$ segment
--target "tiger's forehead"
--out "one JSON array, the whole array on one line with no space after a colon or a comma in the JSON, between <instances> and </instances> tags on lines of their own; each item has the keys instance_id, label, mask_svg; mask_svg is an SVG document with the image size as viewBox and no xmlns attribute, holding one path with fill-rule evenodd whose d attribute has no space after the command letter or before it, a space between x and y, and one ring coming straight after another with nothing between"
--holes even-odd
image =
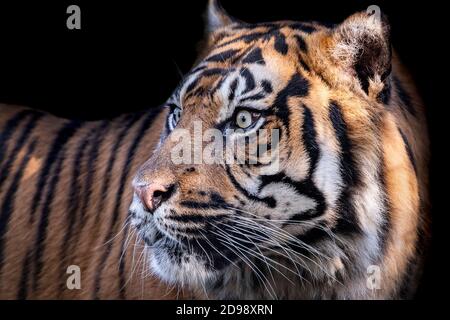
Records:
<instances>
[{"instance_id":1,"label":"tiger's forehead","mask_svg":"<svg viewBox=\"0 0 450 320\"><path fill-rule=\"evenodd\" d=\"M216 48L224 47L230 44L239 42L250 43L257 41L265 41L267 42L273 39L275 40L274 44L276 50L283 54L288 50L286 42L286 37L289 35L297 34L301 36L307 36L321 29L326 28L324 25L314 22L308 22L278 21L278 22L251 24L233 24L219 32L216 37Z\"/></svg>"},{"instance_id":2,"label":"tiger's forehead","mask_svg":"<svg viewBox=\"0 0 450 320\"><path fill-rule=\"evenodd\" d=\"M209 50L206 56L184 79L172 98L172 102L183 108L192 104L204 103L215 99L220 101L222 105L233 106L251 103L253 108L263 108L267 103L270 94L289 79L296 70L298 63L298 51L307 51L305 38L324 26L308 23L290 22L289 21L251 25L234 24L217 33L214 44Z\"/></svg>"}]
</instances>

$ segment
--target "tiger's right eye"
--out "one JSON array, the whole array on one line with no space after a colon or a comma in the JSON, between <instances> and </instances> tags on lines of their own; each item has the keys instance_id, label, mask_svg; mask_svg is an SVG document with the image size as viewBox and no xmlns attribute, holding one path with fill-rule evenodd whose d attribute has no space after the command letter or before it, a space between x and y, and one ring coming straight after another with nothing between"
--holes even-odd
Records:
<instances>
[{"instance_id":1,"label":"tiger's right eye","mask_svg":"<svg viewBox=\"0 0 450 320\"><path fill-rule=\"evenodd\" d=\"M252 112L247 110L241 110L236 114L234 122L237 127L242 129L246 129L253 125L260 117L260 113L256 112Z\"/></svg>"}]
</instances>

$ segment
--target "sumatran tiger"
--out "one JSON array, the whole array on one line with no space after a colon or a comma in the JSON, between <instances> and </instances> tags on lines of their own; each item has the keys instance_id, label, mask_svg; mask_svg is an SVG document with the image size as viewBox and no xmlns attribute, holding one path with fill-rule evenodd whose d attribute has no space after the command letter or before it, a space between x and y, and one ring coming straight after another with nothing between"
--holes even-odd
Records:
<instances>
[{"instance_id":1,"label":"sumatran tiger","mask_svg":"<svg viewBox=\"0 0 450 320\"><path fill-rule=\"evenodd\" d=\"M207 13L207 35L199 59L163 107L98 122L63 120L37 111L8 106L0 106L0 297L5 298L171 298L180 293L185 297L221 299L392 299L413 297L418 283L428 238L427 179L428 140L423 107L410 78L391 49L388 23L383 16L366 12L354 14L338 25L290 21L250 24L233 19L214 1L210 1ZM203 130L212 129L221 134L213 140L224 143L218 154L227 152L229 143L243 141L245 153L257 144L256 161L195 161L195 152L208 145L208 140L195 141L195 131L199 124ZM67 268L72 265L80 267L81 290L67 289ZM183 161L176 161L182 140L194 143L181 152ZM265 149L258 143L263 132L269 142ZM232 149L231 160L238 158Z\"/></svg>"}]
</instances>

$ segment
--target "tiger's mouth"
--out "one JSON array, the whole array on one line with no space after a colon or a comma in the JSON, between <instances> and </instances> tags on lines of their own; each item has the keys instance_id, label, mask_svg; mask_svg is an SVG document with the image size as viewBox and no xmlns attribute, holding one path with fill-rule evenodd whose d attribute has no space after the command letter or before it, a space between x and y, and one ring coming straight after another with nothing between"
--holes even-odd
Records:
<instances>
[{"instance_id":1,"label":"tiger's mouth","mask_svg":"<svg viewBox=\"0 0 450 320\"><path fill-rule=\"evenodd\" d=\"M210 284L214 283L223 270L232 263L235 258L221 248L216 247L213 251L212 245L198 239L190 239L180 238L176 240L157 229L153 238L143 237L149 252L149 261L152 271L162 280L168 283L191 287L197 287L202 284Z\"/></svg>"},{"instance_id":2,"label":"tiger's mouth","mask_svg":"<svg viewBox=\"0 0 450 320\"><path fill-rule=\"evenodd\" d=\"M220 271L239 258L226 246L210 234L215 232L209 229L219 228L217 227L210 227L203 229L192 230L190 235L188 236L181 234L174 235L173 230L169 234L168 230L162 230L161 226L157 223L147 223L138 226L138 232L149 249L155 251L162 250L166 252L170 261L174 261L178 264L182 263L180 258L183 256L186 262L188 256L194 257L204 263L205 267L214 271ZM153 232L149 235L149 229L153 228ZM186 229L185 227L180 227L181 230ZM142 232L143 229L147 231Z\"/></svg>"},{"instance_id":3,"label":"tiger's mouth","mask_svg":"<svg viewBox=\"0 0 450 320\"><path fill-rule=\"evenodd\" d=\"M205 283L214 283L215 279L239 258L231 250L213 236L219 230L212 224L208 224L208 228L193 228L184 223L177 223L175 229L173 224L167 226L159 216L159 212L155 212L151 215L145 211L138 201L130 206L131 224L136 230L138 235L145 244L151 269L159 278L168 283L195 286ZM160 211L171 210L163 205Z\"/></svg>"},{"instance_id":4,"label":"tiger's mouth","mask_svg":"<svg viewBox=\"0 0 450 320\"><path fill-rule=\"evenodd\" d=\"M175 215L170 215L175 211L175 207L167 203L163 204L151 214L145 210L138 198L130 208L133 220L132 224L137 230L140 237L145 243L151 270L163 281L173 284L197 288L204 285L213 286L219 281L222 276L233 268L243 269L247 263L253 266L253 260L261 259L274 261L279 258L280 247L290 253L289 240L294 238L285 233L280 237L280 229L270 227L274 222L266 218L251 219L242 213L238 215L231 209L225 210L221 208L217 209L216 215L200 214L199 209L196 213L179 212Z\"/></svg>"}]
</instances>

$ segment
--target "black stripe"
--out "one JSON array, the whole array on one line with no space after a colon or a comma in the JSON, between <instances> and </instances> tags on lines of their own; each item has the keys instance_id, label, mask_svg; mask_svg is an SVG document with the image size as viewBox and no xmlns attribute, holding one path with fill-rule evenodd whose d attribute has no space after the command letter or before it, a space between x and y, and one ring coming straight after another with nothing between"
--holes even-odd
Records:
<instances>
[{"instance_id":1,"label":"black stripe","mask_svg":"<svg viewBox=\"0 0 450 320\"><path fill-rule=\"evenodd\" d=\"M33 141L29 146L26 153L21 162L17 171L9 188L6 193L2 203L0 214L0 275L4 262L4 247L7 233L11 216L14 211L14 202L16 198L16 193L18 189L25 170L32 155L36 146L36 141Z\"/></svg>"},{"instance_id":2,"label":"black stripe","mask_svg":"<svg viewBox=\"0 0 450 320\"><path fill-rule=\"evenodd\" d=\"M246 93L254 89L256 85L254 76L253 75L248 68L242 68L241 72L240 70L240 75L244 78L246 83L246 87L243 93Z\"/></svg>"},{"instance_id":3,"label":"black stripe","mask_svg":"<svg viewBox=\"0 0 450 320\"><path fill-rule=\"evenodd\" d=\"M103 212L105 204L105 200L107 197L109 189L112 176L113 168L117 158L118 152L122 144L124 139L130 130L140 118L143 115L140 113L135 113L133 114L127 115L126 119L124 119L124 125L122 129L118 135L116 140L112 148L105 173L105 176L101 191L100 201L98 209L99 209L99 213ZM97 219L100 219L100 215L101 214L97 215ZM100 220L96 220L96 226L99 221Z\"/></svg>"},{"instance_id":4,"label":"black stripe","mask_svg":"<svg viewBox=\"0 0 450 320\"><path fill-rule=\"evenodd\" d=\"M89 151L89 155L87 165L88 166L86 179L85 182L85 187L81 209L81 220L83 220L88 209L90 200L92 193L92 189L94 177L96 170L96 166L97 160L99 153L99 146L104 137L106 131L109 127L110 123L108 120L103 120L100 124L98 128L94 129L93 135L94 139L91 143L91 147Z\"/></svg>"},{"instance_id":5,"label":"black stripe","mask_svg":"<svg viewBox=\"0 0 450 320\"><path fill-rule=\"evenodd\" d=\"M277 117L282 121L286 128L287 134L289 134L290 130L289 126L290 116L290 109L288 105L287 105L289 97L303 97L307 95L309 91L309 84L308 80L303 77L298 73L295 73L289 81L288 83L277 95L273 106L275 109Z\"/></svg>"},{"instance_id":6,"label":"black stripe","mask_svg":"<svg viewBox=\"0 0 450 320\"><path fill-rule=\"evenodd\" d=\"M34 113L29 120L22 131L16 143L14 148L9 155L6 161L0 168L0 193L1 191L2 185L5 181L8 175L10 169L13 163L14 163L19 152L26 143L31 135L32 132L36 125L38 120L42 117L43 113Z\"/></svg>"},{"instance_id":7,"label":"black stripe","mask_svg":"<svg viewBox=\"0 0 450 320\"><path fill-rule=\"evenodd\" d=\"M230 86L229 94L228 99L230 102L234 100L237 86L238 84L239 78L235 78L237 79L234 79Z\"/></svg>"},{"instance_id":8,"label":"black stripe","mask_svg":"<svg viewBox=\"0 0 450 320\"><path fill-rule=\"evenodd\" d=\"M305 41L302 36L298 35L295 35L294 37L296 40L297 44L299 48L302 52L307 53L308 49L307 45Z\"/></svg>"},{"instance_id":9,"label":"black stripe","mask_svg":"<svg viewBox=\"0 0 450 320\"><path fill-rule=\"evenodd\" d=\"M271 85L270 81L267 80L263 80L261 83L262 88L263 88L266 93L272 93L273 91L272 85Z\"/></svg>"},{"instance_id":10,"label":"black stripe","mask_svg":"<svg viewBox=\"0 0 450 320\"><path fill-rule=\"evenodd\" d=\"M40 172L39 178L37 179L36 190L33 197L30 208L30 223L34 223L34 216L39 204L40 204L40 199L48 178L51 170L62 149L65 144L80 126L80 122L76 120L73 120L68 122L56 133L56 137L44 161L43 162L43 166Z\"/></svg>"},{"instance_id":11,"label":"black stripe","mask_svg":"<svg viewBox=\"0 0 450 320\"><path fill-rule=\"evenodd\" d=\"M340 146L340 170L344 185L343 191L342 191L338 201L339 209L338 207L339 215L337 224L335 227L336 231L346 234L361 232L357 219L355 209L352 203L352 197L354 193L354 188L359 181L359 175L353 155L353 146L348 134L348 128L342 114L341 108L334 102L330 103L329 117L333 125L336 137Z\"/></svg>"},{"instance_id":12,"label":"black stripe","mask_svg":"<svg viewBox=\"0 0 450 320\"><path fill-rule=\"evenodd\" d=\"M259 93L258 93L251 96L245 97L247 98L240 99L240 102L255 101L264 99L267 95L263 92Z\"/></svg>"},{"instance_id":13,"label":"black stripe","mask_svg":"<svg viewBox=\"0 0 450 320\"><path fill-rule=\"evenodd\" d=\"M164 219L185 223L207 223L213 221L221 220L229 216L226 214L209 215L191 214L179 214L175 212L172 210L170 215L169 215ZM221 208L226 209L227 207L222 205L222 206L218 207ZM213 206L214 209L218 206Z\"/></svg>"},{"instance_id":14,"label":"black stripe","mask_svg":"<svg viewBox=\"0 0 450 320\"><path fill-rule=\"evenodd\" d=\"M231 49L213 55L207 58L206 57L206 62L225 62L230 59L237 55L236 54L240 52L240 50L232 49Z\"/></svg>"},{"instance_id":15,"label":"black stripe","mask_svg":"<svg viewBox=\"0 0 450 320\"><path fill-rule=\"evenodd\" d=\"M301 59L301 57L299 57L299 61L301 65L305 71L309 72L311 71L310 67L306 64L304 60ZM320 76L321 79L324 80L323 76ZM324 81L325 83L327 82L325 81Z\"/></svg>"},{"instance_id":16,"label":"black stripe","mask_svg":"<svg viewBox=\"0 0 450 320\"><path fill-rule=\"evenodd\" d=\"M128 151L124 167L121 172L120 182L118 191L116 194L115 204L112 217L109 228L109 232L104 241L105 244L117 231L117 223L120 213L120 206L122 201L122 197L126 187L128 187L126 183L134 156L140 142L145 135L160 110L159 108L150 110L138 130ZM95 298L98 298L98 294L101 277L101 274L106 264L106 262L111 252L113 241L110 241L107 245L107 247L102 256L100 264L95 280L94 294ZM119 285L121 298L124 298L125 281L124 268L124 261L122 258L119 268Z\"/></svg>"},{"instance_id":17,"label":"black stripe","mask_svg":"<svg viewBox=\"0 0 450 320\"><path fill-rule=\"evenodd\" d=\"M20 282L19 289L17 296L18 301L19 300L23 300L27 299L28 291L28 279L30 270L31 258L32 254L31 249L27 251L26 257L24 261L22 269Z\"/></svg>"},{"instance_id":18,"label":"black stripe","mask_svg":"<svg viewBox=\"0 0 450 320\"><path fill-rule=\"evenodd\" d=\"M44 162L44 167L43 172L40 177L36 194L40 195L47 180L49 178L47 191L42 206L40 218L38 225L37 235L35 241L35 246L34 259L35 267L33 277L33 289L37 291L39 276L44 262L42 261L45 248L45 242L47 234L47 229L50 216L52 210L51 206L59 179L63 163L65 159L66 144L69 140L77 131L81 127L81 123L77 120L72 120L63 126L63 127L57 134L49 153ZM51 164L54 164L53 173L50 175ZM39 200L39 195L36 199ZM36 211L36 207L31 207L35 209Z\"/></svg>"},{"instance_id":19,"label":"black stripe","mask_svg":"<svg viewBox=\"0 0 450 320\"><path fill-rule=\"evenodd\" d=\"M286 42L286 37L280 32L276 32L275 35L274 46L275 50L282 54L282 55L286 55L288 52L288 46Z\"/></svg>"},{"instance_id":20,"label":"black stripe","mask_svg":"<svg viewBox=\"0 0 450 320\"><path fill-rule=\"evenodd\" d=\"M417 176L417 167L416 158L415 160L414 154L407 138L403 131L399 128L398 129L403 140L408 157L414 170Z\"/></svg>"},{"instance_id":21,"label":"black stripe","mask_svg":"<svg viewBox=\"0 0 450 320\"><path fill-rule=\"evenodd\" d=\"M320 150L317 141L317 136L315 128L314 119L311 110L305 105L303 105L303 122L302 131L303 141L307 152L309 157L310 170L309 172L310 178L314 171L315 171L320 154Z\"/></svg>"},{"instance_id":22,"label":"black stripe","mask_svg":"<svg viewBox=\"0 0 450 320\"><path fill-rule=\"evenodd\" d=\"M28 110L24 110L20 112L19 112L12 117L4 126L3 130L0 134L0 164L2 164L3 160L3 159L6 155L6 151L9 139L10 139L12 135L20 124L28 115L36 113L35 111Z\"/></svg>"},{"instance_id":23,"label":"black stripe","mask_svg":"<svg viewBox=\"0 0 450 320\"><path fill-rule=\"evenodd\" d=\"M180 202L180 206L191 209L221 209L225 208L226 204L221 203L209 202L202 202L187 200L185 200Z\"/></svg>"},{"instance_id":24,"label":"black stripe","mask_svg":"<svg viewBox=\"0 0 450 320\"><path fill-rule=\"evenodd\" d=\"M265 62L263 57L262 54L261 48L254 48L242 61L242 63L246 63L249 64L254 63L258 64L265 65Z\"/></svg>"},{"instance_id":25,"label":"black stripe","mask_svg":"<svg viewBox=\"0 0 450 320\"><path fill-rule=\"evenodd\" d=\"M236 189L242 193L246 198L252 200L265 203L268 207L273 208L277 207L276 206L276 200L272 197L270 197L260 198L256 196L251 194L245 189L241 186L232 173L229 165L226 165L226 172L229 178L229 179Z\"/></svg>"},{"instance_id":26,"label":"black stripe","mask_svg":"<svg viewBox=\"0 0 450 320\"><path fill-rule=\"evenodd\" d=\"M359 174L356 168L356 164L353 157L353 146L351 141L348 135L348 128L346 123L343 117L342 111L336 102L331 102L330 107L329 116L334 128L335 134L341 149L341 171L343 175L344 181L347 185L354 186L359 179Z\"/></svg>"},{"instance_id":27,"label":"black stripe","mask_svg":"<svg viewBox=\"0 0 450 320\"><path fill-rule=\"evenodd\" d=\"M64 239L62 245L62 253L67 252L68 242L71 238L74 227L76 223L77 217L77 212L80 205L81 190L81 186L79 181L82 171L82 159L89 142L89 140L92 132L88 132L84 138L79 141L81 141L78 147L77 147L72 168L72 175L70 185L70 194L68 195L67 222L67 228Z\"/></svg>"},{"instance_id":28,"label":"black stripe","mask_svg":"<svg viewBox=\"0 0 450 320\"><path fill-rule=\"evenodd\" d=\"M218 75L222 75L227 73L231 71L229 70L233 70L231 69L213 68L212 68L210 69L206 69L202 72L201 77L210 77Z\"/></svg>"},{"instance_id":29,"label":"black stripe","mask_svg":"<svg viewBox=\"0 0 450 320\"><path fill-rule=\"evenodd\" d=\"M202 77L202 74L199 75L199 76L190 83L186 89L185 93L187 97L191 96L190 92L197 86L200 81Z\"/></svg>"}]
</instances>

